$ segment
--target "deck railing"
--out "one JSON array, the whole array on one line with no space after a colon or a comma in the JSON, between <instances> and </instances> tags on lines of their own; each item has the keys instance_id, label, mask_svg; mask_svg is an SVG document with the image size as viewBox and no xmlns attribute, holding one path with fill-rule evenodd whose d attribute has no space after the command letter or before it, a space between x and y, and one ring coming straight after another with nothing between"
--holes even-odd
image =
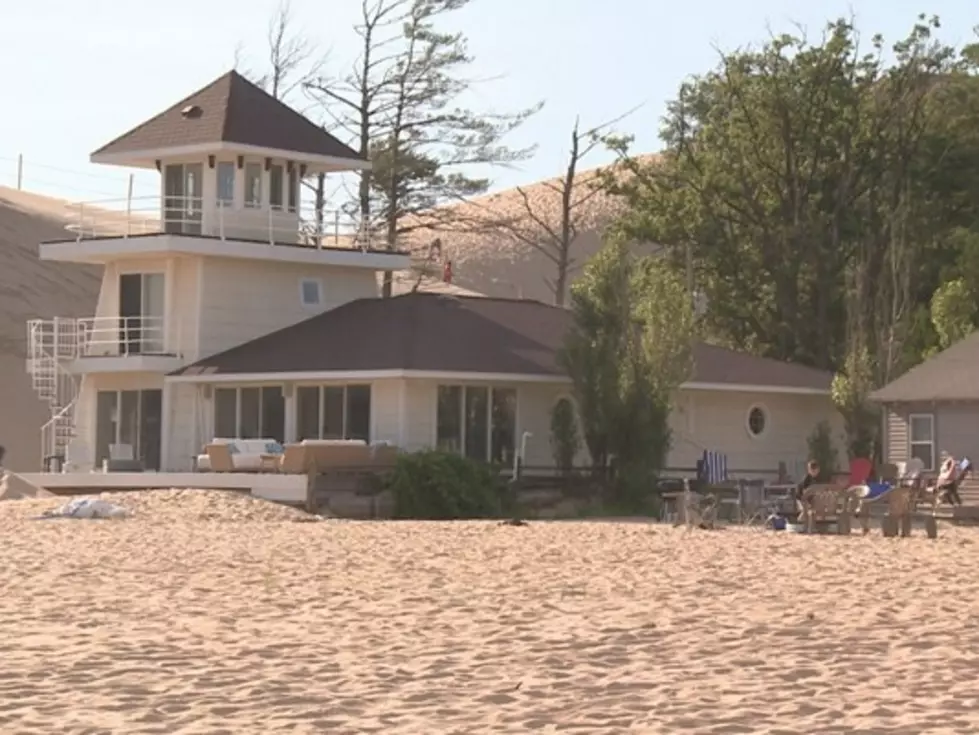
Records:
<instances>
[{"instance_id":1,"label":"deck railing","mask_svg":"<svg viewBox=\"0 0 979 735\"><path fill-rule=\"evenodd\" d=\"M125 238L164 233L177 235L202 236L225 240L241 240L276 244L368 249L371 242L370 233L362 231L356 219L338 210L319 210L307 202L297 206L244 206L192 196L148 196L71 204L68 228L78 240L119 237Z\"/></svg>"}]
</instances>

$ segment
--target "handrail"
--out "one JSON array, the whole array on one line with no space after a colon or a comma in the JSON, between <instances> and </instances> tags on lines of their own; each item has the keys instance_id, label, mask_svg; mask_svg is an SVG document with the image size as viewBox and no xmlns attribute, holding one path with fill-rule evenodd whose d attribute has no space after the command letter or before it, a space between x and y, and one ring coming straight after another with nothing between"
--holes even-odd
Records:
<instances>
[{"instance_id":1,"label":"handrail","mask_svg":"<svg viewBox=\"0 0 979 735\"><path fill-rule=\"evenodd\" d=\"M163 234L212 237L216 239L263 242L272 245L303 245L320 249L324 247L367 250L370 246L371 236L370 229L361 227L358 219L339 210L318 210L306 201L293 208L286 205L249 207L198 196L159 196L155 195L69 204L69 223L65 226L79 241L92 238L118 237L127 238L140 235Z\"/></svg>"}]
</instances>

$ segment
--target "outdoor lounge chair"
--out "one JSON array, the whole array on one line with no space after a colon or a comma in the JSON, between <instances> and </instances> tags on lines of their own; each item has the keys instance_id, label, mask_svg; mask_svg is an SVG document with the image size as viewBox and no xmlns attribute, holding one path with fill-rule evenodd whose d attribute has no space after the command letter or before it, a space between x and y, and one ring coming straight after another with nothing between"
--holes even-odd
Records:
<instances>
[{"instance_id":1,"label":"outdoor lounge chair","mask_svg":"<svg viewBox=\"0 0 979 735\"><path fill-rule=\"evenodd\" d=\"M874 507L886 507L886 513L881 522L883 534L887 537L900 536L910 536L913 518L921 501L929 499L933 511L925 520L926 533L931 538L937 537L937 522L934 516L938 500L938 493L930 493L923 485L921 474L923 466L921 460L913 459L906 463L903 469L896 466L884 466L880 481L866 482L852 488L857 505L856 511L860 518L863 533L868 533L871 513Z\"/></svg>"},{"instance_id":2,"label":"outdoor lounge chair","mask_svg":"<svg viewBox=\"0 0 979 735\"><path fill-rule=\"evenodd\" d=\"M214 472L234 472L235 468L233 462L231 451L229 445L224 443L216 444L209 444L205 447L205 451L208 457L210 465L210 470Z\"/></svg>"}]
</instances>

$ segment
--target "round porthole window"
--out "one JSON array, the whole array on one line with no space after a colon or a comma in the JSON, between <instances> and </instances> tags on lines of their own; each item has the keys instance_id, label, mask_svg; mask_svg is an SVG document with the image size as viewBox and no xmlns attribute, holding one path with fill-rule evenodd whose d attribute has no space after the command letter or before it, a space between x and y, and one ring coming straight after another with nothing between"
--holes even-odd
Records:
<instances>
[{"instance_id":1,"label":"round porthole window","mask_svg":"<svg viewBox=\"0 0 979 735\"><path fill-rule=\"evenodd\" d=\"M750 435L757 438L765 432L767 425L767 415L765 410L760 406L757 405L750 408L747 415L747 429Z\"/></svg>"}]
</instances>

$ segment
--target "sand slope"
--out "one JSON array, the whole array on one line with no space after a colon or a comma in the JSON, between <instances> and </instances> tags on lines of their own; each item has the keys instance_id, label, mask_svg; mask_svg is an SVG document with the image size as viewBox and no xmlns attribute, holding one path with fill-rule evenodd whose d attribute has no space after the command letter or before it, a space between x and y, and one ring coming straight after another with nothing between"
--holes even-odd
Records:
<instances>
[{"instance_id":1,"label":"sand slope","mask_svg":"<svg viewBox=\"0 0 979 735\"><path fill-rule=\"evenodd\" d=\"M65 222L70 213L63 201L0 187L0 406L0 442L7 450L4 464L17 471L36 471L40 464L40 428L49 417L48 409L34 394L26 367L26 323L29 318L78 317L94 315L101 281L101 268L39 261L38 246L42 241L66 238Z\"/></svg>"},{"instance_id":2,"label":"sand slope","mask_svg":"<svg viewBox=\"0 0 979 735\"><path fill-rule=\"evenodd\" d=\"M126 521L28 521L27 516L53 501L0 502L0 530L6 557L0 571L0 731L42 733L428 733L623 732L716 734L745 733L972 733L979 731L974 660L979 637L971 603L979 593L979 539L975 532L943 528L939 541L813 538L758 532L691 532L627 523L534 523L522 529L487 523L293 523L273 513L259 521L235 499L188 500L164 492L157 501L144 499L141 517ZM186 502L208 504L208 514L167 512Z\"/></svg>"}]
</instances>

